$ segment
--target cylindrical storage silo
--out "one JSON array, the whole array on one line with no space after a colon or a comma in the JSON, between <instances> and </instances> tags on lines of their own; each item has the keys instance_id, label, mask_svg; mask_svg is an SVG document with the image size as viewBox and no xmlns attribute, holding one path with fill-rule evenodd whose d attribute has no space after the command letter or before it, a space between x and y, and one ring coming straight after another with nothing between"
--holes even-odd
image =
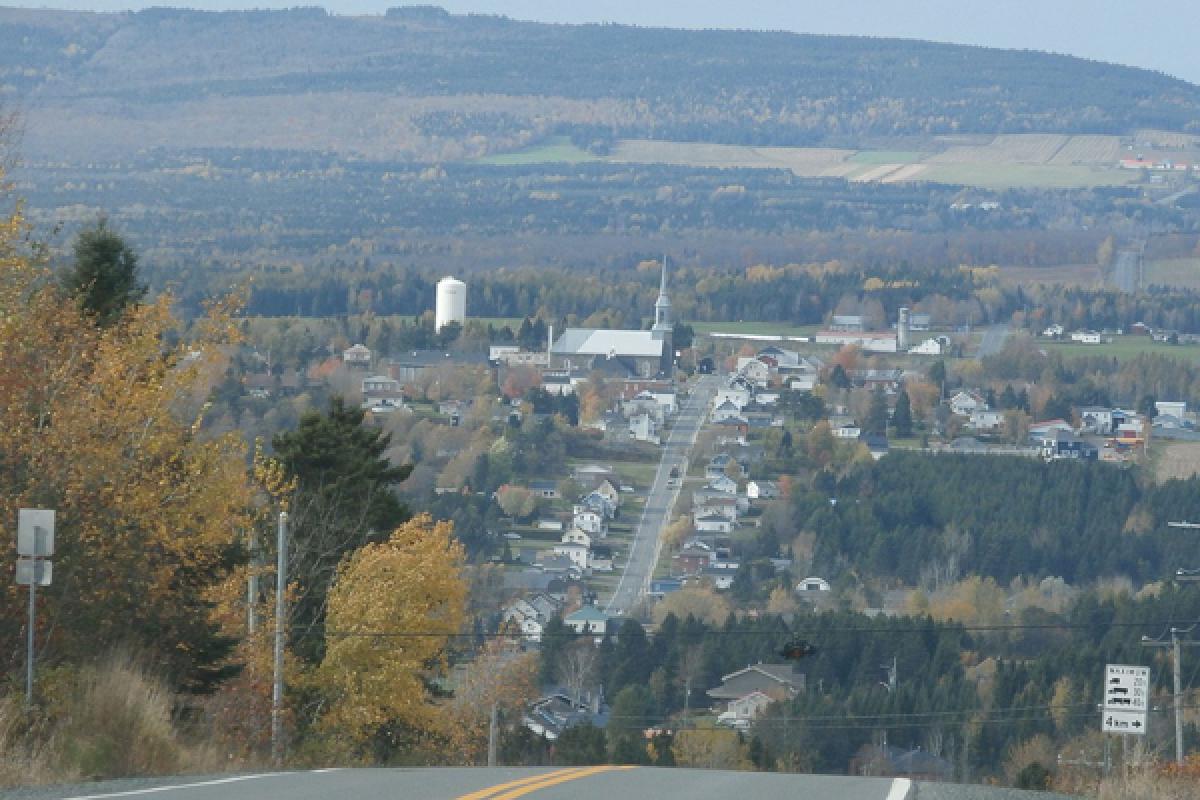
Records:
<instances>
[{"instance_id":1,"label":"cylindrical storage silo","mask_svg":"<svg viewBox=\"0 0 1200 800\"><path fill-rule=\"evenodd\" d=\"M440 330L445 324L456 323L462 326L465 322L466 300L466 283L449 276L439 281L436 288L435 321L435 329Z\"/></svg>"}]
</instances>

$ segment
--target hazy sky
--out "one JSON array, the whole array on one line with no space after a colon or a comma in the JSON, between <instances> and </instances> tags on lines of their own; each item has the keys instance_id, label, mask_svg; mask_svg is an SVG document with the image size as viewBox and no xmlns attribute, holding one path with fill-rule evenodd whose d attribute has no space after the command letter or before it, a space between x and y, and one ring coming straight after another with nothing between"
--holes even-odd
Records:
<instances>
[{"instance_id":1,"label":"hazy sky","mask_svg":"<svg viewBox=\"0 0 1200 800\"><path fill-rule=\"evenodd\" d=\"M616 22L650 26L773 29L801 32L905 37L1013 48L1046 50L1159 70L1200 84L1200 0L906 0L676 0L670 3L659 0L427 0L454 12L498 13L516 18L555 22ZM106 10L162 5L179 5L207 9L320 5L336 13L380 13L389 6L411 4L402 0L196 0L178 3L167 0L46 0L24 3L7 0L4 4Z\"/></svg>"}]
</instances>

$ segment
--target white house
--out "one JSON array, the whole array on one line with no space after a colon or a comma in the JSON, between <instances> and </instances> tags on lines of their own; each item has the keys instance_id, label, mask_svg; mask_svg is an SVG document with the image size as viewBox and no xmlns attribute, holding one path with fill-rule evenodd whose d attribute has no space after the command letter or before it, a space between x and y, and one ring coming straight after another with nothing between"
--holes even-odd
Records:
<instances>
[{"instance_id":1,"label":"white house","mask_svg":"<svg viewBox=\"0 0 1200 800\"><path fill-rule=\"evenodd\" d=\"M595 510L583 505L574 505L572 525L576 528L594 537L603 537L606 527L606 521L603 515Z\"/></svg>"},{"instance_id":2,"label":"white house","mask_svg":"<svg viewBox=\"0 0 1200 800\"><path fill-rule=\"evenodd\" d=\"M957 415L969 417L974 411L987 409L987 405L981 397L973 392L959 391L950 399L949 404L951 411Z\"/></svg>"},{"instance_id":3,"label":"white house","mask_svg":"<svg viewBox=\"0 0 1200 800\"><path fill-rule=\"evenodd\" d=\"M732 530L732 521L729 517L713 513L696 517L694 521L694 526L696 531L702 533L730 533Z\"/></svg>"},{"instance_id":4,"label":"white house","mask_svg":"<svg viewBox=\"0 0 1200 800\"><path fill-rule=\"evenodd\" d=\"M746 488L746 496L752 500L776 498L780 496L780 489L777 483L770 481L756 481L752 480L747 483Z\"/></svg>"},{"instance_id":5,"label":"white house","mask_svg":"<svg viewBox=\"0 0 1200 800\"><path fill-rule=\"evenodd\" d=\"M725 474L720 475L713 477L708 481L706 488L710 488L723 493L734 494L737 490L737 482Z\"/></svg>"},{"instance_id":6,"label":"white house","mask_svg":"<svg viewBox=\"0 0 1200 800\"><path fill-rule=\"evenodd\" d=\"M1052 324L1042 331L1042 336L1047 337L1061 337L1064 333L1064 329L1062 325L1058 324Z\"/></svg>"},{"instance_id":7,"label":"white house","mask_svg":"<svg viewBox=\"0 0 1200 800\"><path fill-rule=\"evenodd\" d=\"M759 716L772 701L771 697L760 691L753 691L743 696L729 702L727 710L721 713L716 720L718 724L740 729L749 727L750 723Z\"/></svg>"},{"instance_id":8,"label":"white house","mask_svg":"<svg viewBox=\"0 0 1200 800\"><path fill-rule=\"evenodd\" d=\"M584 605L576 611L564 617L563 621L566 626L572 628L577 634L590 633L601 635L605 634L610 617L605 612L591 605Z\"/></svg>"},{"instance_id":9,"label":"white house","mask_svg":"<svg viewBox=\"0 0 1200 800\"><path fill-rule=\"evenodd\" d=\"M851 423L846 423L830 429L832 434L835 438L844 439L852 439L857 440L861 434L861 429L858 425Z\"/></svg>"},{"instance_id":10,"label":"white house","mask_svg":"<svg viewBox=\"0 0 1200 800\"><path fill-rule=\"evenodd\" d=\"M342 354L343 362L349 366L358 367L370 367L372 359L372 352L364 345L360 343L352 346L344 350Z\"/></svg>"},{"instance_id":11,"label":"white house","mask_svg":"<svg viewBox=\"0 0 1200 800\"><path fill-rule=\"evenodd\" d=\"M637 414L629 419L629 427L630 437L637 441L647 442L658 444L660 440L657 431L657 426L654 419L648 414Z\"/></svg>"},{"instance_id":12,"label":"white house","mask_svg":"<svg viewBox=\"0 0 1200 800\"><path fill-rule=\"evenodd\" d=\"M560 541L565 544L578 544L590 549L592 542L592 537L586 532L576 528L572 528L563 534Z\"/></svg>"},{"instance_id":13,"label":"white house","mask_svg":"<svg viewBox=\"0 0 1200 800\"><path fill-rule=\"evenodd\" d=\"M1070 340L1074 342L1085 344L1101 344L1102 338L1099 333L1084 331L1073 331L1070 335Z\"/></svg>"},{"instance_id":14,"label":"white house","mask_svg":"<svg viewBox=\"0 0 1200 800\"><path fill-rule=\"evenodd\" d=\"M767 364L755 357L743 357L738 359L737 372L756 386L765 387L768 383L770 379L770 369Z\"/></svg>"},{"instance_id":15,"label":"white house","mask_svg":"<svg viewBox=\"0 0 1200 800\"><path fill-rule=\"evenodd\" d=\"M727 402L731 403L739 410L743 408L751 402L751 393L748 388L741 386L729 386L719 389L716 393L712 402L714 409Z\"/></svg>"},{"instance_id":16,"label":"white house","mask_svg":"<svg viewBox=\"0 0 1200 800\"><path fill-rule=\"evenodd\" d=\"M731 419L739 417L741 413L741 408L731 401L728 400L715 407L712 413L712 422L717 423L727 419Z\"/></svg>"},{"instance_id":17,"label":"white house","mask_svg":"<svg viewBox=\"0 0 1200 800\"><path fill-rule=\"evenodd\" d=\"M827 581L819 577L807 577L796 585L796 591L802 593L814 593L827 592L831 591L831 586Z\"/></svg>"},{"instance_id":18,"label":"white house","mask_svg":"<svg viewBox=\"0 0 1200 800\"><path fill-rule=\"evenodd\" d=\"M572 565L582 571L587 569L589 564L590 547L586 545L570 542L562 542L554 546L553 550L555 554L565 556L570 559Z\"/></svg>"},{"instance_id":19,"label":"white house","mask_svg":"<svg viewBox=\"0 0 1200 800\"><path fill-rule=\"evenodd\" d=\"M978 431L987 431L999 428L1004 424L1004 416L1003 412L996 410L981 409L972 412L967 426Z\"/></svg>"}]
</instances>

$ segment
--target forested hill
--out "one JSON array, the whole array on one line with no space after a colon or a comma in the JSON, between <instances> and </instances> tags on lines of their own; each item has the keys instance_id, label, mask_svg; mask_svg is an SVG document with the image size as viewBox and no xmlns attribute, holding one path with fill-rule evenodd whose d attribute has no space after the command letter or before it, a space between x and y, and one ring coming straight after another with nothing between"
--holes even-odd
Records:
<instances>
[{"instance_id":1,"label":"forested hill","mask_svg":"<svg viewBox=\"0 0 1200 800\"><path fill-rule=\"evenodd\" d=\"M1058 55L902 40L737 31L687 31L607 25L545 25L489 16L456 16L428 7L397 9L376 17L332 16L319 9L213 13L165 9L110 14L0 9L0 94L17 95L30 110L62 125L94 122L119 111L130 128L153 141L172 141L172 123L184 128L200 116L219 128L230 146L276 146L286 140L299 149L341 149L350 139L362 154L419 158L429 155L428 138L478 146L479 137L505 147L557 131L593 144L621 136L772 145L853 144L866 138L957 133L1042 132L1126 133L1142 127L1181 131L1200 129L1200 87L1162 74ZM275 139L262 130L278 121L290 139ZM286 121L302 112L304 130L287 130Z\"/></svg>"}]
</instances>

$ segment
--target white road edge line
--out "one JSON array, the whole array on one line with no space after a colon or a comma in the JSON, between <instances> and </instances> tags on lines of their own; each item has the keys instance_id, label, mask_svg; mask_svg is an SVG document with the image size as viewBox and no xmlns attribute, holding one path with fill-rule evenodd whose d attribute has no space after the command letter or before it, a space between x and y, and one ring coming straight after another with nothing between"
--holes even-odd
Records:
<instances>
[{"instance_id":1,"label":"white road edge line","mask_svg":"<svg viewBox=\"0 0 1200 800\"><path fill-rule=\"evenodd\" d=\"M266 773L238 776L184 784L161 786L118 792L75 796L66 798L62 800L101 800L105 798L125 797L218 785L279 776L294 773L280 772Z\"/></svg>"},{"instance_id":2,"label":"white road edge line","mask_svg":"<svg viewBox=\"0 0 1200 800\"><path fill-rule=\"evenodd\" d=\"M890 790L887 796L886 800L909 800L909 798L914 797L913 790L913 782L909 779L897 778L892 781Z\"/></svg>"}]
</instances>

